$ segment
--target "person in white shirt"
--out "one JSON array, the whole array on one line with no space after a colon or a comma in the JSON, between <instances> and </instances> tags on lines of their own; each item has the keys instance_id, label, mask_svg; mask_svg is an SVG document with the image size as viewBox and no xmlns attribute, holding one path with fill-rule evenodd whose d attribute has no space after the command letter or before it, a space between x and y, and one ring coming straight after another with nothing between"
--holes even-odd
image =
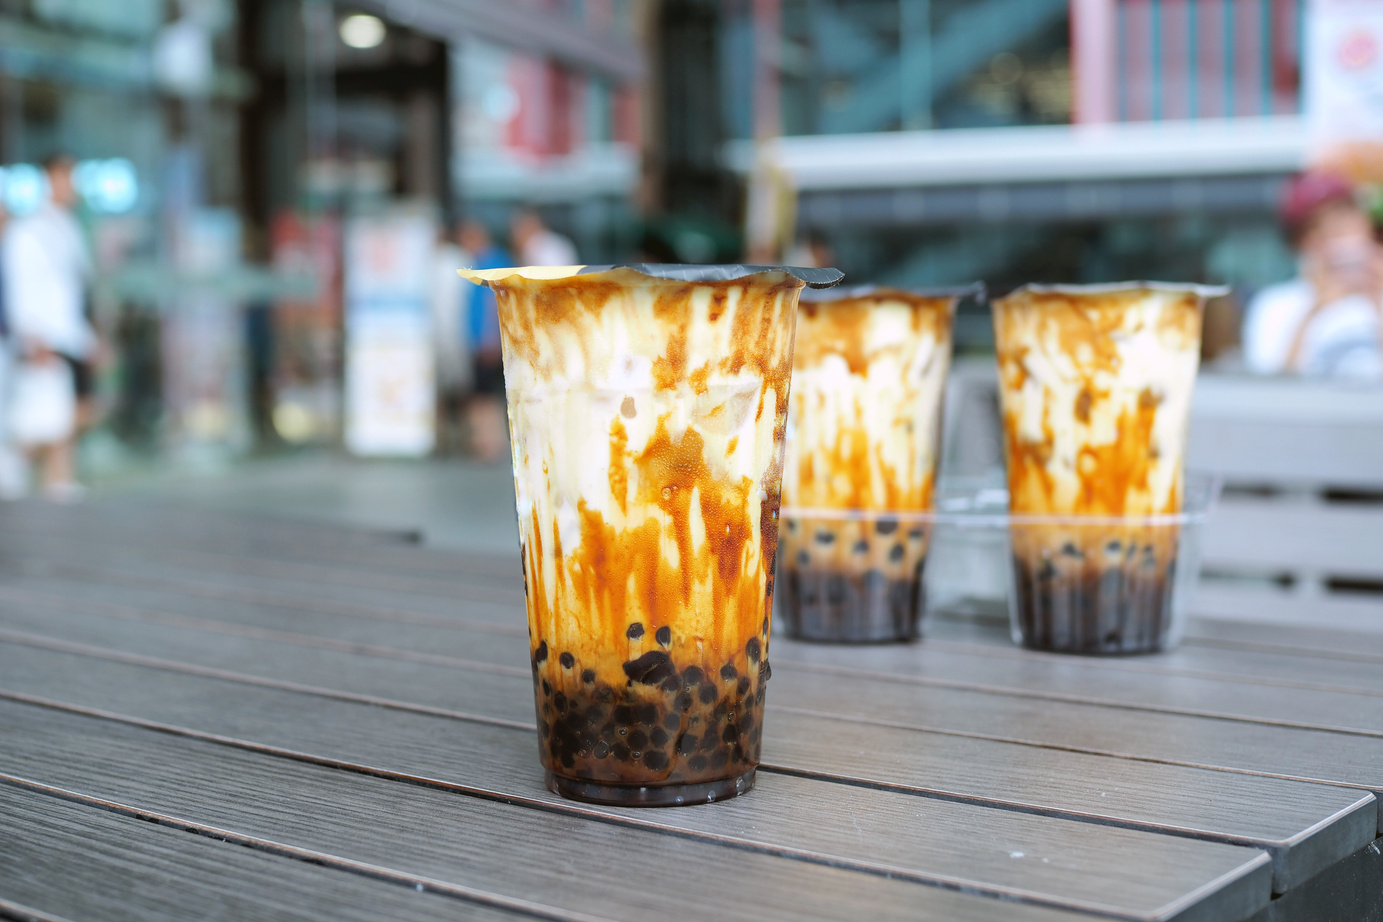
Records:
<instances>
[{"instance_id":1,"label":"person in white shirt","mask_svg":"<svg viewBox=\"0 0 1383 922\"><path fill-rule=\"evenodd\" d=\"M1306 174L1290 183L1283 207L1283 223L1299 255L1300 277L1262 290L1250 303L1243 326L1243 354L1248 369L1259 374L1295 374L1366 381L1383 381L1383 251L1376 242L1371 220L1356 201L1352 187L1344 179L1324 174Z\"/></svg>"},{"instance_id":2,"label":"person in white shirt","mask_svg":"<svg viewBox=\"0 0 1383 922\"><path fill-rule=\"evenodd\" d=\"M570 239L547 228L536 211L530 208L520 208L515 214L511 223L511 234L514 251L518 258L518 264L526 266L570 266L579 264L576 248Z\"/></svg>"},{"instance_id":3,"label":"person in white shirt","mask_svg":"<svg viewBox=\"0 0 1383 922\"><path fill-rule=\"evenodd\" d=\"M10 332L16 352L23 362L41 365L62 361L71 371L77 403L76 421L79 428L90 416L91 364L98 347L97 336L85 313L85 294L93 269L83 233L72 211L78 198L73 182L74 159L59 154L43 162L49 185L49 200L34 212L11 222L0 245L5 302ZM55 499L73 499L82 491L75 479L74 448L77 426L64 439L36 449L44 493Z\"/></svg>"}]
</instances>

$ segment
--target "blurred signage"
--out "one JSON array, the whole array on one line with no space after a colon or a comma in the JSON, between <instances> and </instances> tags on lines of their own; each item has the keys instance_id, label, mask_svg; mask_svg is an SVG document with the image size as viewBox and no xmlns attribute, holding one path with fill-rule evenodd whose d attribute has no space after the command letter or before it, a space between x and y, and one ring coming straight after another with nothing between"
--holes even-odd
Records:
<instances>
[{"instance_id":1,"label":"blurred signage","mask_svg":"<svg viewBox=\"0 0 1383 922\"><path fill-rule=\"evenodd\" d=\"M348 223L345 241L346 364L345 373L345 445L356 455L421 457L432 451L435 435L435 395L428 287L436 232L432 220L423 212L402 209L381 215L355 218Z\"/></svg>"},{"instance_id":2,"label":"blurred signage","mask_svg":"<svg viewBox=\"0 0 1383 922\"><path fill-rule=\"evenodd\" d=\"M1312 138L1313 160L1318 166L1340 172L1359 182L1383 182L1383 3L1378 0L1312 0L1308 9L1304 81L1304 106Z\"/></svg>"}]
</instances>

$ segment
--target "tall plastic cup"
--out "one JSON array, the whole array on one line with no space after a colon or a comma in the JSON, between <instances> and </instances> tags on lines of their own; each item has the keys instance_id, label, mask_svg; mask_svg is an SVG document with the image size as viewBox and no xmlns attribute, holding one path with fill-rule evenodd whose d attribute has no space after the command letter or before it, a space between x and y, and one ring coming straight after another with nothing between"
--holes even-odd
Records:
<instances>
[{"instance_id":1,"label":"tall plastic cup","mask_svg":"<svg viewBox=\"0 0 1383 922\"><path fill-rule=\"evenodd\" d=\"M931 292L873 288L806 294L799 310L788 443L783 491L785 511L780 562L779 614L789 636L815 641L872 642L907 640L917 637L924 603L922 573L930 536L928 527L913 514L932 510L944 395L952 348L952 321L957 300L981 289L976 287Z\"/></svg>"},{"instance_id":2,"label":"tall plastic cup","mask_svg":"<svg viewBox=\"0 0 1383 922\"><path fill-rule=\"evenodd\" d=\"M1203 303L1224 289L1154 283L1128 283L1108 286L1026 287L994 302L993 310L1011 514L1012 584L1010 603L1016 637L1029 648L1096 654L1148 652L1175 644L1179 630L1172 604L1181 534L1173 519L1182 511L1185 450L1191 400L1198 365Z\"/></svg>"},{"instance_id":3,"label":"tall plastic cup","mask_svg":"<svg viewBox=\"0 0 1383 922\"><path fill-rule=\"evenodd\" d=\"M550 789L564 796L609 804L670 805L713 801L750 790L759 759L782 467L797 297L805 283L832 284L841 276L833 270L787 270L765 267L632 266L504 269L462 274L495 290L499 309L541 759Z\"/></svg>"}]
</instances>

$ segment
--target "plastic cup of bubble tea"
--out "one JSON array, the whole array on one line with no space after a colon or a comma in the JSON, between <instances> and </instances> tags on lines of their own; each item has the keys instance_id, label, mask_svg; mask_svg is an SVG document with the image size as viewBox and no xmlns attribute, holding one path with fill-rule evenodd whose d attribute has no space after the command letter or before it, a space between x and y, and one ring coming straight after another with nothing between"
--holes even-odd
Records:
<instances>
[{"instance_id":1,"label":"plastic cup of bubble tea","mask_svg":"<svg viewBox=\"0 0 1383 922\"><path fill-rule=\"evenodd\" d=\"M932 510L945 388L951 355L954 310L959 299L983 290L977 285L961 289L913 291L876 287L805 294L799 309L783 492L784 506L778 614L788 636L806 640L836 642L885 642L916 639L924 606L922 575L931 529L923 514Z\"/></svg>"},{"instance_id":2,"label":"plastic cup of bubble tea","mask_svg":"<svg viewBox=\"0 0 1383 922\"><path fill-rule=\"evenodd\" d=\"M1179 639L1184 608L1173 604L1183 550L1184 461L1191 400L1198 365L1204 300L1225 293L1224 288L1139 282L1097 286L1026 286L992 304L1009 495L1012 568L1010 607L1015 640L1032 649L1089 654L1131 654L1167 649Z\"/></svg>"},{"instance_id":3,"label":"plastic cup of bubble tea","mask_svg":"<svg viewBox=\"0 0 1383 922\"><path fill-rule=\"evenodd\" d=\"M715 801L749 791L759 760L782 465L797 299L804 285L834 285L840 272L769 267L636 265L463 271L463 275L496 291L499 312L540 752L548 787L564 797L609 804L662 806Z\"/></svg>"}]
</instances>

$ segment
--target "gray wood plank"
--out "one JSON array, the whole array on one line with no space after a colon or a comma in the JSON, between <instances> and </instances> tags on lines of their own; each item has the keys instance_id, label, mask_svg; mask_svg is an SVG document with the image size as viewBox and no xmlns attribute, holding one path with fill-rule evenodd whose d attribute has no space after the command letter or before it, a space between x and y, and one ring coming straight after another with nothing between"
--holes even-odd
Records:
<instances>
[{"instance_id":1,"label":"gray wood plank","mask_svg":"<svg viewBox=\"0 0 1383 922\"><path fill-rule=\"evenodd\" d=\"M775 657L810 664L911 676L925 673L928 682L1011 691L1015 693L1097 701L1102 703L1199 715L1254 720L1290 725L1383 734L1383 691L1372 691L1370 687L1344 692L1302 687L1273 687L1200 675L1193 670L1184 671L1174 682L1141 673L1151 668L1136 661L1025 654L990 659L931 649L928 645L867 649L795 644L777 640ZM392 610L417 610L434 617L441 611L457 609L456 603L439 605L436 597L377 591L392 601ZM466 608L466 612L483 620L503 616L502 607ZM228 583L227 592L244 592L233 586L246 578L217 573L203 581ZM374 604L371 590L337 587L336 591L351 594L366 605ZM517 597L509 624L522 624ZM484 590L488 598L503 602L491 589ZM299 585L297 590L306 595L309 589Z\"/></svg>"},{"instance_id":2,"label":"gray wood plank","mask_svg":"<svg viewBox=\"0 0 1383 922\"><path fill-rule=\"evenodd\" d=\"M102 501L88 505L79 518L53 519L42 507L25 504L7 507L28 512L27 517L0 513L0 523L16 534L62 538L66 541L103 545L115 542L147 548L164 546L189 547L247 558L275 558L294 561L357 567L398 576L402 571L445 580L470 577L521 579L517 548L497 547L492 553L460 552L429 547L389 532L360 531L337 525L288 522L292 529L284 534L280 520L251 516L230 517L179 510L150 510L146 507Z\"/></svg>"},{"instance_id":3,"label":"gray wood plank","mask_svg":"<svg viewBox=\"0 0 1383 922\"><path fill-rule=\"evenodd\" d=\"M1287 651L1328 658L1383 663L1383 632L1354 631L1343 629L1323 629L1319 627L1299 624L1262 624L1206 617L1191 619L1184 643L1229 649L1258 649L1274 652Z\"/></svg>"},{"instance_id":4,"label":"gray wood plank","mask_svg":"<svg viewBox=\"0 0 1383 922\"><path fill-rule=\"evenodd\" d=\"M616 918L641 918L689 910L735 918L986 918L1000 905L977 896L821 863L813 864L625 822L592 822L590 812L560 803L539 809L287 759L46 708L0 702L0 722L10 743L0 754L0 773L21 775L43 783L289 845L496 892L521 894L545 904ZM1249 850L1201 842L1200 867L1187 874L1174 854L1146 853L1160 874L1146 875L1147 863L1137 863L1134 876L1164 878L1103 884L1117 905L1149 903L1153 914L1139 917L1238 918L1267 904L1267 857ZM1003 852L1006 841L989 839L991 851L1038 884L1055 876L1051 864L1025 863ZM1168 883L1165 878L1197 879L1208 891ZM1107 858L1067 873L1119 866ZM666 815L721 814L706 810L660 811ZM1096 901L1088 909L1109 912L1112 907Z\"/></svg>"},{"instance_id":5,"label":"gray wood plank","mask_svg":"<svg viewBox=\"0 0 1383 922\"><path fill-rule=\"evenodd\" d=\"M1208 569L1264 573L1311 571L1335 576L1371 579L1383 576L1383 508L1372 506L1335 506L1225 497L1205 525L1203 566Z\"/></svg>"},{"instance_id":6,"label":"gray wood plank","mask_svg":"<svg viewBox=\"0 0 1383 922\"><path fill-rule=\"evenodd\" d=\"M377 920L385 917L402 922L455 919L460 913L483 922L533 918L530 914L474 902L458 902L458 896L416 889L419 879L398 875L390 881L311 863L308 855L296 859L154 823L89 804L80 804L0 782L0 809L4 834L0 836L0 908L7 902L50 916L136 922L206 918L228 920Z\"/></svg>"},{"instance_id":7,"label":"gray wood plank","mask_svg":"<svg viewBox=\"0 0 1383 922\"><path fill-rule=\"evenodd\" d=\"M1274 889L1280 893L1370 840L1378 827L1378 806L1371 795L1347 789L1098 756L1055 749L835 721L814 715L773 710L765 723L765 762L780 772L809 776L794 783L836 778L905 794L920 794L1067 818L1265 848L1273 857ZM281 731L278 722L247 724L210 710L210 701L228 696L223 680L100 660L76 667L69 656L40 649L17 651L0 643L0 688L176 725L290 747L307 745L303 728ZM363 727L377 727L377 737L396 747L406 727L410 741L396 758L414 759L414 749L430 740L478 732L464 722L421 713L388 713L365 702L336 700L313 701L314 712L342 714L313 738L312 751L368 764L385 764L394 754L359 741ZM536 770L531 737L531 695L527 675L472 674L452 667L450 687L464 713L490 718L524 739L517 762ZM410 770L435 777L451 768L470 778L471 749L489 750L489 744L409 761ZM303 698L280 688L236 689L235 697L279 700L278 712L303 709ZM857 812L875 816L916 809L916 798L894 800L881 789L866 796L872 806ZM395 678L401 690L433 683L413 666L399 662ZM274 650L260 645L237 654L249 665L274 658ZM332 676L351 673L349 660L322 664ZM786 841L810 839L819 829L792 833L777 820ZM833 803L841 798L823 789L815 799ZM947 853L954 845L942 840L926 846ZM168 652L188 651L161 634ZM771 817L755 821L755 829L769 829Z\"/></svg>"},{"instance_id":8,"label":"gray wood plank","mask_svg":"<svg viewBox=\"0 0 1383 922\"><path fill-rule=\"evenodd\" d=\"M986 730L945 719L943 708L925 722L924 729L965 732L1070 748L1076 739L1089 740L1087 725L1095 714L1094 726L1109 729L1111 740L1120 740L1118 749L1101 744L1094 751L1144 758L1353 784L1371 790L1381 789L1377 771L1360 771L1361 761L1353 752L1371 753L1377 749L1358 740L1346 746L1340 741L1313 735L1283 737L1293 744L1275 745L1276 733L1220 723L1191 722L1179 734L1173 729L1184 725L1178 720L1159 720L1118 705L1091 710L1077 699L1075 711L1065 708L1061 698L1049 698L1040 704L1046 720L1014 727L1000 708L983 709L981 727L1003 724L1008 730ZM492 637L462 630L456 638L445 632L429 634L417 648L419 652L449 652L461 648L469 660L517 666L527 659L526 641L519 635ZM991 702L990 691L1007 696L1004 689L980 690L961 683L939 683L922 686L904 681L889 685L886 673L881 676L862 674L853 677L872 689L868 694L882 703L917 696L929 701L967 702L966 712L975 712L974 702ZM372 667L361 666L341 674L352 681L351 691L395 698L418 694L390 684L378 685ZM1077 736L1030 738L1034 727L1047 727L1068 716L1076 725ZM495 702L511 719L527 720L526 713L507 696ZM869 709L839 711L828 694L824 712L838 716L871 717ZM389 645L407 648L416 630L411 627L406 631L393 631ZM1157 727L1159 732L1140 740L1123 731L1124 726ZM1035 706L1020 690L1013 705L1027 712ZM445 707L458 707L455 697L418 702ZM1198 744L1183 752L1174 743L1181 738ZM775 662L780 662L782 644L776 640L771 652ZM1236 745L1215 747L1217 733ZM887 648L883 651L895 656L909 648ZM1250 758L1238 744L1252 741ZM770 698L770 707L786 700L776 694ZM908 704L899 712L911 715L918 713ZM346 639L357 642L362 639L356 632ZM480 702L485 703L485 691L478 691ZM853 655L877 655L865 650ZM1308 746L1299 753L1293 745ZM291 670L307 665L294 663ZM310 630L320 630L319 621ZM337 681L323 677L325 684ZM1035 657L1039 664L1047 658Z\"/></svg>"},{"instance_id":9,"label":"gray wood plank","mask_svg":"<svg viewBox=\"0 0 1383 922\"><path fill-rule=\"evenodd\" d=\"M1343 659L1337 656L1317 656L1309 650L1286 648L1271 649L1197 644L1193 641L1168 652L1120 660L1119 669L1152 674L1212 677L1291 687L1362 693L1377 696L1383 693L1383 671L1379 661L1368 658ZM1010 658L1026 658L1032 655L1013 646L1007 626L984 621L938 618L929 621L926 640L929 649ZM1099 667L1099 661L1088 657L1063 657L1074 665Z\"/></svg>"}]
</instances>

